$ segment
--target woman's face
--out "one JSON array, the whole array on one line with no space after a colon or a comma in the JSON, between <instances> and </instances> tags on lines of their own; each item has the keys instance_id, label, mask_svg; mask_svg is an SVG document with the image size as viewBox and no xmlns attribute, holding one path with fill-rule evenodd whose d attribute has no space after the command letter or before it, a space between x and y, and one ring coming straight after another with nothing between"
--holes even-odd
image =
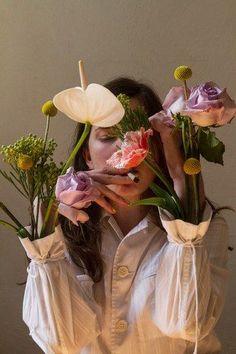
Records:
<instances>
[{"instance_id":1,"label":"woman's face","mask_svg":"<svg viewBox=\"0 0 236 354\"><path fill-rule=\"evenodd\" d=\"M107 167L106 161L111 157L113 153L119 149L121 144L121 140L119 138L113 137L111 132L111 128L101 128L93 126L90 133L88 144L88 149L86 155L86 162L90 170L91 169L103 169ZM106 186L121 196L126 198L131 201L132 200L140 199L140 195L144 193L148 188L149 183L154 180L155 176L153 172L143 163L135 168L136 174L139 178L139 182L125 185L112 185ZM138 104L137 100L132 99L131 102L131 108L135 108Z\"/></svg>"}]
</instances>

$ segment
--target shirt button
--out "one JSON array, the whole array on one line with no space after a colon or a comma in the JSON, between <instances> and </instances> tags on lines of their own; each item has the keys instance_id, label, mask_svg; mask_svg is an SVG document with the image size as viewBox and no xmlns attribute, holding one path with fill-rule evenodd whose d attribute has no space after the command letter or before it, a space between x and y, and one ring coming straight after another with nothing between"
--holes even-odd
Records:
<instances>
[{"instance_id":1,"label":"shirt button","mask_svg":"<svg viewBox=\"0 0 236 354\"><path fill-rule=\"evenodd\" d=\"M120 266L118 269L118 276L121 277L126 277L128 275L129 271L127 267L125 266Z\"/></svg>"},{"instance_id":2,"label":"shirt button","mask_svg":"<svg viewBox=\"0 0 236 354\"><path fill-rule=\"evenodd\" d=\"M123 320L119 320L119 322L118 320L116 324L115 328L116 326L116 331L119 332L123 332L127 330L128 326L128 325L127 321Z\"/></svg>"}]
</instances>

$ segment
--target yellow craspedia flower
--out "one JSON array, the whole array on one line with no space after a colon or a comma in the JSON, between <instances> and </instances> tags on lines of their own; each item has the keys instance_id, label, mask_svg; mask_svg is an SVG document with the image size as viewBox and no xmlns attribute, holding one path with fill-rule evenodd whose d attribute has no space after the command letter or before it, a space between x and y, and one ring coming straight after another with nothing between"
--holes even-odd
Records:
<instances>
[{"instance_id":1,"label":"yellow craspedia flower","mask_svg":"<svg viewBox=\"0 0 236 354\"><path fill-rule=\"evenodd\" d=\"M190 67L183 65L178 67L177 67L174 72L174 76L176 80L183 81L185 81L192 77L192 71Z\"/></svg>"},{"instance_id":2,"label":"yellow craspedia flower","mask_svg":"<svg viewBox=\"0 0 236 354\"><path fill-rule=\"evenodd\" d=\"M57 109L54 104L52 100L48 100L50 101L45 102L42 107L42 113L46 115L47 116L53 117L54 116L57 114Z\"/></svg>"},{"instance_id":3,"label":"yellow craspedia flower","mask_svg":"<svg viewBox=\"0 0 236 354\"><path fill-rule=\"evenodd\" d=\"M201 165L199 160L195 158L190 158L186 160L183 166L184 172L189 175L195 175L199 173L200 173L201 169Z\"/></svg>"},{"instance_id":4,"label":"yellow craspedia flower","mask_svg":"<svg viewBox=\"0 0 236 354\"><path fill-rule=\"evenodd\" d=\"M33 165L33 161L31 157L28 155L23 154L18 158L17 163L18 168L19 168L25 171L30 169Z\"/></svg>"}]
</instances>

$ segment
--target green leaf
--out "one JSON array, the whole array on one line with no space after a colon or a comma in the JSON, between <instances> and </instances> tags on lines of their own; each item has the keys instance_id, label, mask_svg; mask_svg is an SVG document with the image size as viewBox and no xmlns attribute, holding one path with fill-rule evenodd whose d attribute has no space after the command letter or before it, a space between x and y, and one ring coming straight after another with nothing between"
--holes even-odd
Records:
<instances>
[{"instance_id":1,"label":"green leaf","mask_svg":"<svg viewBox=\"0 0 236 354\"><path fill-rule=\"evenodd\" d=\"M152 197L153 198L149 198L140 200L130 203L131 206L148 205L153 205L157 207L160 207L170 212L173 216L178 217L178 215L176 215L176 211L170 203L165 199L164 198Z\"/></svg>"},{"instance_id":2,"label":"green leaf","mask_svg":"<svg viewBox=\"0 0 236 354\"><path fill-rule=\"evenodd\" d=\"M201 128L201 130L199 138L199 151L202 156L208 161L216 163L223 165L223 155L225 151L225 145L215 136L215 132L213 132L208 128Z\"/></svg>"},{"instance_id":3,"label":"green leaf","mask_svg":"<svg viewBox=\"0 0 236 354\"><path fill-rule=\"evenodd\" d=\"M152 182L149 185L150 188L157 197L161 198L166 199L166 203L167 202L169 207L173 210L175 215L177 215L179 214L177 205L176 204L174 200L168 192L157 185L156 183Z\"/></svg>"},{"instance_id":4,"label":"green leaf","mask_svg":"<svg viewBox=\"0 0 236 354\"><path fill-rule=\"evenodd\" d=\"M15 226L4 220L0 219L0 224L12 229L15 231L17 231L17 228Z\"/></svg>"}]
</instances>

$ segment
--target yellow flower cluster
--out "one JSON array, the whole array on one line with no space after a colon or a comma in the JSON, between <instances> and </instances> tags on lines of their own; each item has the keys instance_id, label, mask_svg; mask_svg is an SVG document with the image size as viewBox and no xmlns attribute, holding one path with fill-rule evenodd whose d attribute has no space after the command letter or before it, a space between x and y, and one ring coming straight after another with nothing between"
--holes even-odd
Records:
<instances>
[{"instance_id":1,"label":"yellow flower cluster","mask_svg":"<svg viewBox=\"0 0 236 354\"><path fill-rule=\"evenodd\" d=\"M19 168L25 171L29 170L33 165L33 161L31 157L28 155L23 154L21 155L20 155L17 161L17 164L18 168Z\"/></svg>"}]
</instances>

